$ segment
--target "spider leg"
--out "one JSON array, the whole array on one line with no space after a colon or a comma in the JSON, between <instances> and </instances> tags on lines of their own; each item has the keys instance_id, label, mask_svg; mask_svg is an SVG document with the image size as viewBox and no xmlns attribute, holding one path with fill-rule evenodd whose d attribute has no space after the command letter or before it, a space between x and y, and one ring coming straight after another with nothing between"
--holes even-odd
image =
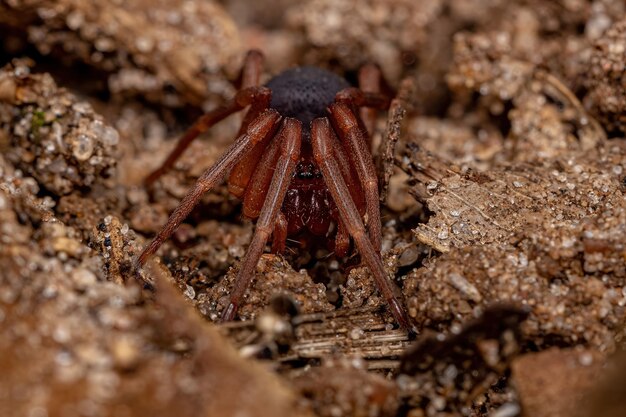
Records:
<instances>
[{"instance_id":1,"label":"spider leg","mask_svg":"<svg viewBox=\"0 0 626 417\"><path fill-rule=\"evenodd\" d=\"M274 230L272 236L272 246L271 251L274 253L281 253L285 251L286 247L286 243L288 231L288 223L286 217L281 211L278 216Z\"/></svg>"},{"instance_id":2,"label":"spider leg","mask_svg":"<svg viewBox=\"0 0 626 417\"><path fill-rule=\"evenodd\" d=\"M359 69L358 76L358 81L359 87L363 92L379 94L381 93L381 81L382 75L379 67L373 64L366 64ZM360 114L367 132L369 133L370 139L374 132L376 119L377 109L363 106L360 110Z\"/></svg>"},{"instance_id":3,"label":"spider leg","mask_svg":"<svg viewBox=\"0 0 626 417\"><path fill-rule=\"evenodd\" d=\"M408 316L401 300L402 296L399 290L388 277L384 269L379 253L367 237L364 226L356 206L352 200L338 165L333 155L331 125L326 117L313 120L311 128L311 138L315 160L321 170L326 184L339 210L341 218L353 239L363 259L369 268L380 292L387 302L395 319L403 328L412 329Z\"/></svg>"},{"instance_id":4,"label":"spider leg","mask_svg":"<svg viewBox=\"0 0 626 417\"><path fill-rule=\"evenodd\" d=\"M224 105L201 116L185 133L178 141L177 145L160 167L153 171L144 181L147 186L151 185L161 176L170 169L194 139L214 125L229 116L241 110L255 101L260 101L268 104L264 106L267 108L269 104L271 94L270 90L265 87L251 87L238 91L236 96Z\"/></svg>"},{"instance_id":5,"label":"spider leg","mask_svg":"<svg viewBox=\"0 0 626 417\"><path fill-rule=\"evenodd\" d=\"M390 103L389 97L383 93L377 92L362 91L361 89L353 87L349 87L341 90L336 94L335 99L336 102L345 104L351 107L355 106L356 108L365 107L383 110L388 108Z\"/></svg>"},{"instance_id":6,"label":"spider leg","mask_svg":"<svg viewBox=\"0 0 626 417\"><path fill-rule=\"evenodd\" d=\"M260 80L264 63L264 56L259 50L250 50L247 54L241 74L241 89L260 86ZM238 134L243 134L251 122L264 110L269 106L270 96L265 96L252 102L250 108L244 117Z\"/></svg>"},{"instance_id":7,"label":"spider leg","mask_svg":"<svg viewBox=\"0 0 626 417\"><path fill-rule=\"evenodd\" d=\"M349 250L350 240L348 231L343 221L340 218L337 224L337 231L335 239L335 246L334 250L337 257L341 258L347 255Z\"/></svg>"},{"instance_id":8,"label":"spider leg","mask_svg":"<svg viewBox=\"0 0 626 417\"><path fill-rule=\"evenodd\" d=\"M259 143L249 152L247 152L231 171L228 181L228 189L231 194L239 198L241 198L267 144L271 137L266 139L266 141ZM255 50L250 50L246 58L246 64L241 74L241 82L242 88L258 86L260 83L261 70L263 66L264 58L263 54L259 51ZM240 129L239 134L243 133L251 121L255 119L262 111L269 107L271 97L269 95L253 102L243 119Z\"/></svg>"},{"instance_id":9,"label":"spider leg","mask_svg":"<svg viewBox=\"0 0 626 417\"><path fill-rule=\"evenodd\" d=\"M215 164L204 172L170 216L166 224L148 246L143 250L138 259L139 266L143 265L150 255L157 251L164 241L176 230L179 225L188 215L195 206L203 194L219 183L223 178L226 172L240 159L241 155L268 136L272 136L280 120L281 116L274 110L269 109L258 117L248 128L246 133L242 135L235 141Z\"/></svg>"},{"instance_id":10,"label":"spider leg","mask_svg":"<svg viewBox=\"0 0 626 417\"><path fill-rule=\"evenodd\" d=\"M333 154L336 159L352 198L361 214L365 214L365 201L361 184L357 176L355 177L350 160L346 154L344 147L337 137L334 131L331 130Z\"/></svg>"},{"instance_id":11,"label":"spider leg","mask_svg":"<svg viewBox=\"0 0 626 417\"><path fill-rule=\"evenodd\" d=\"M262 154L249 182L246 187L243 198L243 215L248 218L253 219L258 218L264 204L265 198L269 189L272 178L276 165L281 153L281 137L275 137L269 144Z\"/></svg>"},{"instance_id":12,"label":"spider leg","mask_svg":"<svg viewBox=\"0 0 626 417\"><path fill-rule=\"evenodd\" d=\"M283 127L278 136L280 140L280 156L276 164L274 174L257 223L252 241L247 251L237 275L235 281L229 304L222 314L222 321L229 321L233 319L254 275L254 271L265 246L275 226L296 165L300 154L302 126L298 119L286 118L283 123Z\"/></svg>"},{"instance_id":13,"label":"spider leg","mask_svg":"<svg viewBox=\"0 0 626 417\"><path fill-rule=\"evenodd\" d=\"M351 111L347 105L340 103L333 103L329 108L330 116L333 123L337 128L352 162L358 174L362 189L365 195L367 223L370 238L376 251L380 251L382 238L379 201L378 180L373 160L369 151L364 137L355 114Z\"/></svg>"},{"instance_id":14,"label":"spider leg","mask_svg":"<svg viewBox=\"0 0 626 417\"><path fill-rule=\"evenodd\" d=\"M228 181L228 189L231 194L239 198L241 198L252 175L268 142L272 138L270 137L265 141L258 143L251 151L247 152L231 171ZM254 86L258 86L260 83L261 70L263 66L264 57L262 53L252 49L248 54L246 63L254 61L255 65L245 65L241 75L242 79L241 83L243 88ZM269 107L271 96L269 95L254 101L245 115L242 121L239 134L242 134L250 123L263 111Z\"/></svg>"},{"instance_id":15,"label":"spider leg","mask_svg":"<svg viewBox=\"0 0 626 417\"><path fill-rule=\"evenodd\" d=\"M177 145L160 167L155 170L145 179L144 183L148 186L155 182L158 178L170 169L195 138L206 131L212 126L229 116L241 110L255 101L266 103L265 108L269 105L271 94L270 90L264 87L249 87L238 91L235 97L222 106L201 116L185 133L178 141Z\"/></svg>"},{"instance_id":16,"label":"spider leg","mask_svg":"<svg viewBox=\"0 0 626 417\"><path fill-rule=\"evenodd\" d=\"M192 142L196 137L204 132L212 126L230 115L244 108L248 104L242 105L236 97L224 105L200 117L195 124L191 126L179 140L175 148L161 166L150 174L144 181L146 185L150 185L171 168L175 162ZM240 76L241 80L241 86L240 91L259 86L260 82L260 76L263 66L263 56L259 51L251 50L246 56ZM263 110L269 106L269 98L265 92L252 100L251 111L248 112L240 129L239 135L243 134L247 128L247 125L259 115Z\"/></svg>"},{"instance_id":17,"label":"spider leg","mask_svg":"<svg viewBox=\"0 0 626 417\"><path fill-rule=\"evenodd\" d=\"M333 130L330 131L333 151L344 180L350 192L352 199L357 207L360 215L365 214L365 202L361 185L359 181L354 177L351 163L344 150L342 145ZM349 250L350 244L350 238L347 230L340 218L337 222L337 232L335 236L335 254L340 258L346 256Z\"/></svg>"},{"instance_id":18,"label":"spider leg","mask_svg":"<svg viewBox=\"0 0 626 417\"><path fill-rule=\"evenodd\" d=\"M260 79L264 66L264 57L263 53L256 49L252 49L247 52L240 75L240 83L239 88L242 89L249 87L258 86L260 85Z\"/></svg>"}]
</instances>

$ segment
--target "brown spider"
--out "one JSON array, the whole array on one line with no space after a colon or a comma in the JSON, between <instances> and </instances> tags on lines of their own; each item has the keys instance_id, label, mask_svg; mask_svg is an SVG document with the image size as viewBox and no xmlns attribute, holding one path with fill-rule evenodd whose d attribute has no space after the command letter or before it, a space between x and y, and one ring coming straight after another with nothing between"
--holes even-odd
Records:
<instances>
[{"instance_id":1,"label":"brown spider","mask_svg":"<svg viewBox=\"0 0 626 417\"><path fill-rule=\"evenodd\" d=\"M258 219L254 235L238 272L228 307L223 311L222 320L232 321L253 277L255 268L269 238L273 235L272 250L276 252L284 250L287 236L306 233L316 236L329 236L333 222L338 226L333 241L335 253L341 257L348 253L351 237L397 322L409 330L410 324L399 290L386 273L380 256L381 234L378 182L372 157L369 151L369 137L363 119L372 127L374 121L372 109L386 109L389 105L388 97L380 93L382 78L376 65L365 66L359 73L359 82L365 90L350 87L346 80L328 71L312 67L300 67L284 71L270 80L266 86L259 86L264 57L259 51L249 51L240 76L241 88L234 98L221 107L202 116L185 134L163 164L145 180L149 185L170 168L195 137L228 116L249 106L237 139L213 166L206 170L171 215L163 228L137 259L140 266L168 239L205 193L217 185L229 171L228 188L232 194L243 199L243 215L251 219ZM358 110L368 109L361 119ZM363 220L364 216L367 220L367 235Z\"/></svg>"}]
</instances>

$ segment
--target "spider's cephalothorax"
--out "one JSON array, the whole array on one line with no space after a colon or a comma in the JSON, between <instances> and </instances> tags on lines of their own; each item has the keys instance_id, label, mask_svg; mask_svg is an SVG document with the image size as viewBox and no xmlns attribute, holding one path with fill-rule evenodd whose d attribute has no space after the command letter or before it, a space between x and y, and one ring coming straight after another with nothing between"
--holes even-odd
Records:
<instances>
[{"instance_id":1,"label":"spider's cephalothorax","mask_svg":"<svg viewBox=\"0 0 626 417\"><path fill-rule=\"evenodd\" d=\"M241 87L235 97L224 106L204 115L189 129L163 164L146 179L149 185L170 168L195 137L226 117L249 106L237 139L214 165L205 171L172 214L164 227L140 255L138 262L141 266L176 229L192 210L203 194L219 183L228 172L228 191L243 200L243 215L257 220L255 233L238 272L228 306L221 317L225 320L233 319L254 274L254 270L268 240L272 237L274 251L283 251L287 237L302 233L327 237L336 253L341 256L347 254L352 239L398 323L406 328L410 328L409 320L397 289L385 272L380 255L381 231L377 176L369 149L369 137L366 127L373 124L373 115L365 109L384 109L390 101L380 93L380 74L376 66L365 66L359 73L360 89L351 87L344 79L328 71L312 67L300 67L284 71L270 80L266 86L259 86L263 58L261 52L251 51L247 56L241 76Z\"/></svg>"}]
</instances>

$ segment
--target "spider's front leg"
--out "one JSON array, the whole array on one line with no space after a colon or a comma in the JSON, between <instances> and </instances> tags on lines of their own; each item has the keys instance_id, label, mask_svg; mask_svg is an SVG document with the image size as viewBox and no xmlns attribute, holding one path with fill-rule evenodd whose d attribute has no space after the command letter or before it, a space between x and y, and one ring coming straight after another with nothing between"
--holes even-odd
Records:
<instances>
[{"instance_id":1,"label":"spider's front leg","mask_svg":"<svg viewBox=\"0 0 626 417\"><path fill-rule=\"evenodd\" d=\"M346 104L340 103L335 103L328 107L331 118L338 131L339 135L343 142L346 152L349 156L350 161L357 171L361 186L364 192L365 196L367 219L367 226L369 233L370 239L376 251L380 251L382 238L381 223L379 201L378 180L375 167L362 130L355 115Z\"/></svg>"},{"instance_id":2,"label":"spider's front leg","mask_svg":"<svg viewBox=\"0 0 626 417\"><path fill-rule=\"evenodd\" d=\"M295 168L300 154L302 127L301 122L292 118L285 118L282 128L276 139L280 141L280 155L277 161L272 179L258 219L252 241L245 255L241 266L236 277L229 304L222 314L222 321L228 321L233 320L253 277L256 266L266 244L274 229Z\"/></svg>"},{"instance_id":3,"label":"spider's front leg","mask_svg":"<svg viewBox=\"0 0 626 417\"><path fill-rule=\"evenodd\" d=\"M311 138L315 160L322 172L323 178L340 213L340 217L356 245L361 256L370 270L380 292L387 302L397 323L405 329L412 330L412 326L402 301L402 294L386 273L378 250L368 238L360 215L343 178L341 171L334 156L331 125L327 118L319 118L312 121L311 132Z\"/></svg>"}]
</instances>

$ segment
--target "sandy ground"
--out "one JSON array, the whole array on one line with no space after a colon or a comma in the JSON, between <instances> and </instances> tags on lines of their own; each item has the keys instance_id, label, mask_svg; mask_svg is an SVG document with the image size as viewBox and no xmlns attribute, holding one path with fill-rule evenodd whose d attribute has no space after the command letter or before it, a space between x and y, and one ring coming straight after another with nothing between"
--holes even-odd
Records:
<instances>
[{"instance_id":1,"label":"sandy ground","mask_svg":"<svg viewBox=\"0 0 626 417\"><path fill-rule=\"evenodd\" d=\"M624 416L624 337L626 318L626 7L622 0L427 0L321 0L268 2L176 0L144 1L0 0L0 201L0 415L9 417L102 416L489 416ZM397 96L388 112L379 113L372 147L380 174L384 266L402 290L417 335L398 328L356 251L339 260L328 249L303 250L291 241L285 254L263 254L237 322L217 324L255 226L242 218L240 204L223 185L207 195L140 274L133 262L199 175L217 159L235 137L241 116L230 117L193 143L174 168L148 189L141 182L172 150L176 140L197 116L232 97L242 59L249 48L260 48L266 56L265 80L293 64L325 67L355 82L359 66L376 61Z\"/></svg>"}]
</instances>

